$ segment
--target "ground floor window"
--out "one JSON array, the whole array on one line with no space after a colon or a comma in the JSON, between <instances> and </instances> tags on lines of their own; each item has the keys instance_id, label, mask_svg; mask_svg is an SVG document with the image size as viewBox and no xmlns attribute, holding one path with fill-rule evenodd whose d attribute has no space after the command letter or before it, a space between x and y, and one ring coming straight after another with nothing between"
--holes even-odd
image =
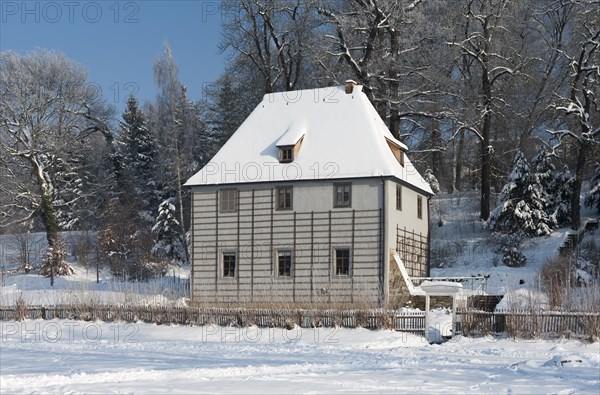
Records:
<instances>
[{"instance_id":1,"label":"ground floor window","mask_svg":"<svg viewBox=\"0 0 600 395\"><path fill-rule=\"evenodd\" d=\"M235 277L236 273L236 264L237 258L235 252L223 252L222 259L223 277Z\"/></svg>"},{"instance_id":2,"label":"ground floor window","mask_svg":"<svg viewBox=\"0 0 600 395\"><path fill-rule=\"evenodd\" d=\"M335 275L350 275L351 259L351 252L349 248L335 248L334 252L335 254Z\"/></svg>"},{"instance_id":3,"label":"ground floor window","mask_svg":"<svg viewBox=\"0 0 600 395\"><path fill-rule=\"evenodd\" d=\"M291 277L292 273L292 250L277 250L277 272L278 276L283 277Z\"/></svg>"}]
</instances>

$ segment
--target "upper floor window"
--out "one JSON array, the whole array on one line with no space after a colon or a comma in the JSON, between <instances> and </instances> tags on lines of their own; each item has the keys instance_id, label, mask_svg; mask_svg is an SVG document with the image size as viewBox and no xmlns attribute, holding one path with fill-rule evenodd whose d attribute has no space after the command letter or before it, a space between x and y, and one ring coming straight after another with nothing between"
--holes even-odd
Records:
<instances>
[{"instance_id":1,"label":"upper floor window","mask_svg":"<svg viewBox=\"0 0 600 395\"><path fill-rule=\"evenodd\" d=\"M277 190L277 209L280 210L293 209L293 187L278 187Z\"/></svg>"},{"instance_id":2,"label":"upper floor window","mask_svg":"<svg viewBox=\"0 0 600 395\"><path fill-rule=\"evenodd\" d=\"M238 191L235 189L224 189L220 191L220 212L224 213L231 212L236 212L237 210Z\"/></svg>"},{"instance_id":3,"label":"upper floor window","mask_svg":"<svg viewBox=\"0 0 600 395\"><path fill-rule=\"evenodd\" d=\"M293 161L294 159L294 146L280 146L279 149L278 158L280 163L288 163Z\"/></svg>"},{"instance_id":4,"label":"upper floor window","mask_svg":"<svg viewBox=\"0 0 600 395\"><path fill-rule=\"evenodd\" d=\"M417 215L418 219L422 219L423 217L423 207L422 198L423 197L419 196L417 198Z\"/></svg>"},{"instance_id":5,"label":"upper floor window","mask_svg":"<svg viewBox=\"0 0 600 395\"><path fill-rule=\"evenodd\" d=\"M351 184L347 183L341 184L334 184L334 207L340 208L343 207L351 207Z\"/></svg>"},{"instance_id":6,"label":"upper floor window","mask_svg":"<svg viewBox=\"0 0 600 395\"><path fill-rule=\"evenodd\" d=\"M396 209L400 211L402 210L402 187L399 185L397 185L396 192Z\"/></svg>"}]
</instances>

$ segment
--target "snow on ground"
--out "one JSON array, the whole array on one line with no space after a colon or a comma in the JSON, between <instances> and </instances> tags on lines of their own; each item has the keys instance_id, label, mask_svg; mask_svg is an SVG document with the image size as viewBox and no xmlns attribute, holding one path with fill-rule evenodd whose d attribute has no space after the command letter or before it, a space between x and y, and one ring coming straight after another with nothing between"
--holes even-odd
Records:
<instances>
[{"instance_id":1,"label":"snow on ground","mask_svg":"<svg viewBox=\"0 0 600 395\"><path fill-rule=\"evenodd\" d=\"M372 331L365 329L296 328L290 331L278 328L264 329L256 328L161 326L146 324L109 323L60 320L0 323L0 393L250 393L386 393L459 394L470 393L507 394L513 393L596 394L600 392L600 343L588 344L570 340L544 341L521 341L491 338L456 338L440 345L430 345L419 336L391 331Z\"/></svg>"},{"instance_id":2,"label":"snow on ground","mask_svg":"<svg viewBox=\"0 0 600 395\"><path fill-rule=\"evenodd\" d=\"M50 286L50 280L46 277L34 274L6 275L0 287L0 306L13 306L18 299L23 300L26 304L37 305L76 304L80 303L95 304L120 304L150 306L168 306L174 304L183 296L188 296L188 282L187 278L169 275L144 282L133 282L123 281L105 276L97 283L95 274L76 274L82 269L75 265L76 272L74 276L56 278L54 286Z\"/></svg>"},{"instance_id":3,"label":"snow on ground","mask_svg":"<svg viewBox=\"0 0 600 395\"><path fill-rule=\"evenodd\" d=\"M181 304L181 299L189 296L189 280L190 265L181 267L172 266L164 277L159 277L146 281L134 282L114 277L107 267L100 267L97 273L95 265L85 266L70 254L67 258L75 272L72 276L56 277L54 285L50 286L50 279L33 273L27 274L18 269L18 241L27 240L32 262L37 265L41 264L42 251L48 246L42 233L34 233L27 236L0 235L0 306L13 306L17 300L23 300L26 304L35 305L78 304L82 303L95 304L121 304L149 306L165 306ZM63 232L62 236L67 242L67 251L71 251L79 232Z\"/></svg>"},{"instance_id":4,"label":"snow on ground","mask_svg":"<svg viewBox=\"0 0 600 395\"><path fill-rule=\"evenodd\" d=\"M545 259L557 257L559 248L572 230L568 228L556 229L550 236L525 239L522 253L528 258L526 266L519 268L512 268L502 265L501 256L494 253L496 238L483 228L483 224L479 217L479 200L475 192L458 192L453 194L441 194L433 197L431 205L431 254L434 261L440 267L432 267L431 272L432 277L452 277L489 276L483 289L485 294L498 295L525 290L539 290L539 271ZM476 291L480 282L470 282L464 285L466 291ZM582 204L582 220L595 214ZM600 242L600 232L596 236Z\"/></svg>"},{"instance_id":5,"label":"snow on ground","mask_svg":"<svg viewBox=\"0 0 600 395\"><path fill-rule=\"evenodd\" d=\"M158 326L150 324L109 323L62 320L31 320L22 322L0 322L0 393L301 393L461 393L600 394L600 343L588 344L572 340L530 341L495 338L455 338L441 344L430 344L421 336L397 332L356 329L297 328L293 330L219 327ZM443 260L441 267L432 270L432 276L490 276L484 291L490 294L512 294L504 303L545 303L537 292L539 268L546 258L555 256L567 233L566 229L558 230L548 237L528 240L524 250L529 262L525 268L507 268L497 261L490 238L477 217L477 199L467 194L435 196L432 208L432 247ZM95 268L86 268L71 257L76 275L57 279L53 288L46 277L14 271L15 248L14 236L0 236L0 305L13 305L18 298L30 304L91 303L161 305L182 304L190 268L177 268L161 279L135 283L116 279L106 270L100 270L98 283ZM437 309L430 312L430 340L450 335L449 310ZM34 254L39 257L44 241L33 238ZM438 219L443 226L434 226Z\"/></svg>"}]
</instances>

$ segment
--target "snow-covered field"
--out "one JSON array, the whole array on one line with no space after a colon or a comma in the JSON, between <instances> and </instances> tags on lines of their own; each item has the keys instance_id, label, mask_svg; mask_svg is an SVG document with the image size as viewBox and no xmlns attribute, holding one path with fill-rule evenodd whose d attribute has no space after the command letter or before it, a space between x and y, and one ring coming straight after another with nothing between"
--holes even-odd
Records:
<instances>
[{"instance_id":1,"label":"snow-covered field","mask_svg":"<svg viewBox=\"0 0 600 395\"><path fill-rule=\"evenodd\" d=\"M482 338L475 339L458 337L440 345L429 345L422 337L390 331L372 331L365 329L279 329L168 326L54 320L48 321L1 322L0 393L225 393L410 393L455 394L472 393L505 394L515 393L528 394L596 394L600 392L600 343L588 344L569 340L547 341L518 341L506 339Z\"/></svg>"},{"instance_id":2,"label":"snow-covered field","mask_svg":"<svg viewBox=\"0 0 600 395\"><path fill-rule=\"evenodd\" d=\"M299 393L410 393L452 394L475 393L498 394L600 394L600 342L591 344L572 340L523 340L456 337L442 344L430 344L421 336L391 331L359 329L297 328L293 330L202 326L161 326L139 323L112 323L59 320L30 320L22 322L0 322L0 394L25 393ZM528 240L523 251L529 260L524 268L509 268L497 263L490 238L477 217L476 199L468 196L439 196L433 203L432 217L443 225L432 229L433 246L444 259L440 267L432 270L433 276L490 276L482 291L492 294L510 294L503 304L539 293L539 269L546 258L555 256L568 230L557 230L551 237ZM36 305L74 303L160 305L165 306L186 304L188 267L174 268L164 277L137 283L114 278L106 268L100 270L97 281L95 268L83 266L71 256L76 275L61 278L51 287L47 278L14 270L15 247L12 236L0 236L0 258L1 262L0 305L13 306L17 300ZM442 309L432 312L430 335L448 335L450 315ZM600 241L600 231L594 237Z\"/></svg>"}]
</instances>

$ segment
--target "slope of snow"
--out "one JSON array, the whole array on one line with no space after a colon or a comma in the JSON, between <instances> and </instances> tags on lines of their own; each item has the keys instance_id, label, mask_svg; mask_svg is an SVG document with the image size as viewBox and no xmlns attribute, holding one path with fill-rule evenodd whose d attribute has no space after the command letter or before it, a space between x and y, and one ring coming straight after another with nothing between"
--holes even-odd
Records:
<instances>
[{"instance_id":1,"label":"slope of snow","mask_svg":"<svg viewBox=\"0 0 600 395\"><path fill-rule=\"evenodd\" d=\"M0 392L5 393L256 393L421 393L425 394L504 393L599 393L600 344L586 344L575 341L518 341L488 338L471 339L458 337L441 345L429 345L422 337L390 331L372 331L364 329L279 329L164 326L144 324L53 321L1 322Z\"/></svg>"},{"instance_id":2,"label":"slope of snow","mask_svg":"<svg viewBox=\"0 0 600 395\"><path fill-rule=\"evenodd\" d=\"M529 292L534 292L540 289L539 271L545 259L557 257L559 248L570 232L569 228L556 229L550 236L525 239L522 251L527 258L527 264L523 267L513 268L502 265L501 256L495 252L496 237L483 228L483 224L479 217L479 201L476 192L458 193L451 194L441 194L433 197L431 205L431 256L437 258L438 267L432 267L431 275L435 277L454 277L489 276L483 289L486 294L499 295L515 292L522 296ZM466 291L472 286L476 289L477 283L464 284ZM582 216L593 214L586 210L582 210ZM596 232L596 237L600 239L600 232Z\"/></svg>"}]
</instances>

